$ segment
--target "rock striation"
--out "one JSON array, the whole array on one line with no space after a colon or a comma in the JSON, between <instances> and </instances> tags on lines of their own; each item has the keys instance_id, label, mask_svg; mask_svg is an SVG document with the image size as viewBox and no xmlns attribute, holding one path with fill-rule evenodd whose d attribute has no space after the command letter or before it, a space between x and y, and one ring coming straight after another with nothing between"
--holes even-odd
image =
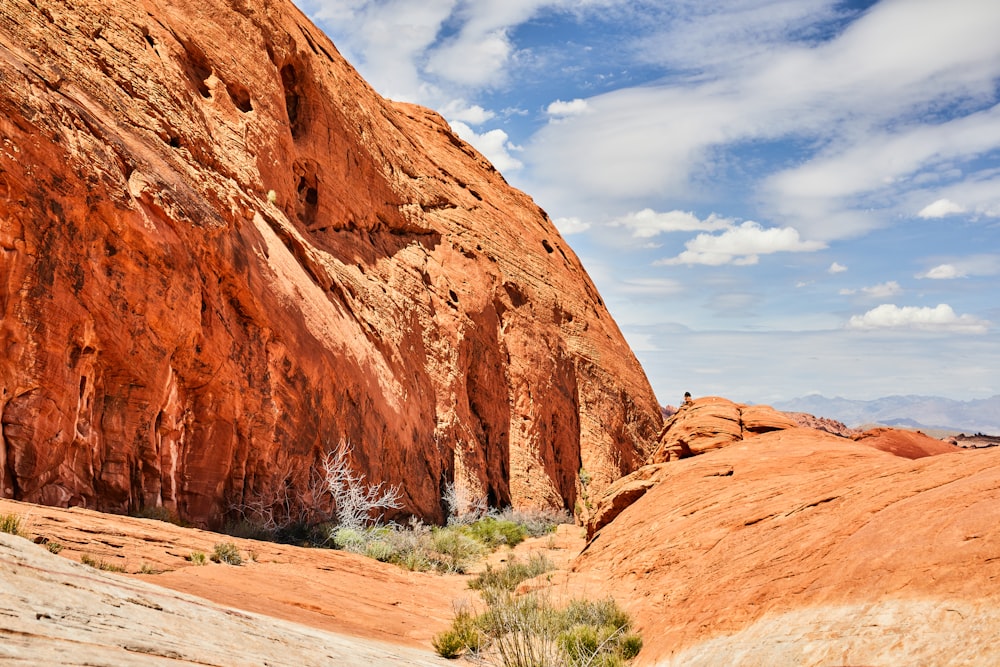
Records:
<instances>
[{"instance_id":1,"label":"rock striation","mask_svg":"<svg viewBox=\"0 0 1000 667\"><path fill-rule=\"evenodd\" d=\"M79 505L122 513L159 505L190 521L218 525L229 509L250 504L276 511L315 503L310 474L321 456L343 438L355 444L355 465L373 481L401 486L407 513L440 520L442 490L451 481L497 505L574 507L581 467L589 471L598 490L646 459L662 420L648 382L584 269L543 212L430 110L385 100L372 91L322 34L288 0L125 0L120 2L7 0L0 7L0 332L0 495L51 505Z\"/></svg>"}]
</instances>

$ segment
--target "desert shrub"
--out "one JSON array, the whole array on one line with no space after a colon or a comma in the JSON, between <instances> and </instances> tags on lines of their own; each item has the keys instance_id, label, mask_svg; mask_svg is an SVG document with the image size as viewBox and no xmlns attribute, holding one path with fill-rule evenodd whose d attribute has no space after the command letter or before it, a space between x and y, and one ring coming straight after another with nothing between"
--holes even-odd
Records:
<instances>
[{"instance_id":1,"label":"desert shrub","mask_svg":"<svg viewBox=\"0 0 1000 667\"><path fill-rule=\"evenodd\" d=\"M512 522L522 527L530 537L540 537L553 532L559 524L566 524L573 523L573 518L568 512L549 509L515 510L511 508L507 508L496 515L498 519Z\"/></svg>"},{"instance_id":2,"label":"desert shrub","mask_svg":"<svg viewBox=\"0 0 1000 667\"><path fill-rule=\"evenodd\" d=\"M110 563L101 559L99 560L88 554L83 554L80 558L80 562L91 567L104 571L123 573L125 572L124 567Z\"/></svg>"},{"instance_id":3,"label":"desert shrub","mask_svg":"<svg viewBox=\"0 0 1000 667\"><path fill-rule=\"evenodd\" d=\"M514 546L525 540L529 533L525 527L509 519L502 519L492 516L486 516L472 523L457 527L462 532L488 547L495 548L503 545Z\"/></svg>"},{"instance_id":4,"label":"desert shrub","mask_svg":"<svg viewBox=\"0 0 1000 667\"><path fill-rule=\"evenodd\" d=\"M337 528L332 532L331 543L335 548L367 556L383 562L393 563L407 569L416 571L463 572L483 554L484 548L480 543L454 528L432 528L418 521L411 521L407 528L394 524L364 528Z\"/></svg>"},{"instance_id":5,"label":"desert shrub","mask_svg":"<svg viewBox=\"0 0 1000 667\"><path fill-rule=\"evenodd\" d=\"M212 561L218 563L225 563L231 565L238 566L242 565L243 560L238 548L233 542L222 542L214 545L213 553L211 557Z\"/></svg>"},{"instance_id":6,"label":"desert shrub","mask_svg":"<svg viewBox=\"0 0 1000 667\"><path fill-rule=\"evenodd\" d=\"M456 657L467 651L474 652L487 664L509 667L585 667L616 667L624 665L639 653L642 638L630 632L631 622L627 614L611 599L597 601L575 600L563 608L557 608L545 597L535 594L516 596L501 588L490 588L484 598L488 607L476 617L463 610L457 612L451 628L434 638L435 650L444 657Z\"/></svg>"},{"instance_id":7,"label":"desert shrub","mask_svg":"<svg viewBox=\"0 0 1000 667\"><path fill-rule=\"evenodd\" d=\"M456 611L451 628L437 635L432 639L432 643L437 653L443 657L451 659L459 657L463 653L467 651L474 653L478 652L483 641L483 636L476 615L464 607L458 607Z\"/></svg>"},{"instance_id":8,"label":"desert shrub","mask_svg":"<svg viewBox=\"0 0 1000 667\"><path fill-rule=\"evenodd\" d=\"M45 544L48 551L54 554L57 554L61 552L63 548L63 545L57 542L49 541Z\"/></svg>"},{"instance_id":9,"label":"desert shrub","mask_svg":"<svg viewBox=\"0 0 1000 667\"><path fill-rule=\"evenodd\" d=\"M21 517L15 514L4 514L0 516L0 532L11 534L17 536L23 536L23 529Z\"/></svg>"},{"instance_id":10,"label":"desert shrub","mask_svg":"<svg viewBox=\"0 0 1000 667\"><path fill-rule=\"evenodd\" d=\"M479 574L469 582L469 587L478 590L487 590L514 591L521 582L552 570L553 566L550 560L541 554L534 554L526 561L514 559L500 567L494 568L488 565L485 571Z\"/></svg>"},{"instance_id":11,"label":"desert shrub","mask_svg":"<svg viewBox=\"0 0 1000 667\"><path fill-rule=\"evenodd\" d=\"M203 552L191 552L185 559L195 565L202 566L207 564L208 560L206 556Z\"/></svg>"},{"instance_id":12,"label":"desert shrub","mask_svg":"<svg viewBox=\"0 0 1000 667\"><path fill-rule=\"evenodd\" d=\"M362 529L380 525L384 510L401 508L402 490L397 486L385 486L384 483L370 484L366 482L366 476L353 470L350 463L353 446L345 441L341 441L336 449L328 453L322 462L322 479L327 493L332 497L336 521L338 528Z\"/></svg>"}]
</instances>

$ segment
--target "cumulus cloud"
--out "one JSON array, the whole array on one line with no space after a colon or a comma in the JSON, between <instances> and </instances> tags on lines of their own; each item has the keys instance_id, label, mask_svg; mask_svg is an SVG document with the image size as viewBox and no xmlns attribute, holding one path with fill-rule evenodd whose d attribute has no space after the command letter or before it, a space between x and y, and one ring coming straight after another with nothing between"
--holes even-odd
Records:
<instances>
[{"instance_id":1,"label":"cumulus cloud","mask_svg":"<svg viewBox=\"0 0 1000 667\"><path fill-rule=\"evenodd\" d=\"M835 261L830 266L827 270L829 274L837 274L845 272L849 269L845 266Z\"/></svg>"},{"instance_id":2,"label":"cumulus cloud","mask_svg":"<svg viewBox=\"0 0 1000 667\"><path fill-rule=\"evenodd\" d=\"M588 108L588 104L585 99L578 98L567 102L558 99L547 106L546 111L546 115L558 117L579 115L587 112Z\"/></svg>"},{"instance_id":3,"label":"cumulus cloud","mask_svg":"<svg viewBox=\"0 0 1000 667\"><path fill-rule=\"evenodd\" d=\"M960 258L956 258L946 263L936 265L924 272L916 274L917 278L925 279L946 280L978 276L991 276L1000 274L1000 255L990 254L980 254Z\"/></svg>"},{"instance_id":4,"label":"cumulus cloud","mask_svg":"<svg viewBox=\"0 0 1000 667\"><path fill-rule=\"evenodd\" d=\"M918 217L926 219L937 218L942 218L947 216L966 212L966 208L962 205L945 198L937 200L923 208L917 213Z\"/></svg>"},{"instance_id":5,"label":"cumulus cloud","mask_svg":"<svg viewBox=\"0 0 1000 667\"><path fill-rule=\"evenodd\" d=\"M897 281L890 281L883 283L858 289L844 289L839 292L842 295L850 295L859 294L867 298L882 299L900 294L903 290Z\"/></svg>"},{"instance_id":6,"label":"cumulus cloud","mask_svg":"<svg viewBox=\"0 0 1000 667\"><path fill-rule=\"evenodd\" d=\"M561 217L553 220L556 227L562 235L566 236L581 233L590 229L591 224L576 217Z\"/></svg>"},{"instance_id":7,"label":"cumulus cloud","mask_svg":"<svg viewBox=\"0 0 1000 667\"><path fill-rule=\"evenodd\" d=\"M747 221L738 226L731 227L718 236L706 233L700 234L685 244L686 250L674 258L659 260L654 264L660 265L697 264L715 266L726 264L749 265L758 263L759 255L783 252L809 252L822 249L826 247L822 242L801 240L798 231L791 227L779 228L765 228L753 221Z\"/></svg>"},{"instance_id":8,"label":"cumulus cloud","mask_svg":"<svg viewBox=\"0 0 1000 667\"><path fill-rule=\"evenodd\" d=\"M493 112L485 109L479 105L469 105L465 100L457 99L449 102L439 111L449 122L458 121L474 125L480 125L492 119L497 115Z\"/></svg>"},{"instance_id":9,"label":"cumulus cloud","mask_svg":"<svg viewBox=\"0 0 1000 667\"><path fill-rule=\"evenodd\" d=\"M967 276L964 272L952 264L942 264L932 268L925 272L916 276L919 278L923 278L943 280L961 278Z\"/></svg>"},{"instance_id":10,"label":"cumulus cloud","mask_svg":"<svg viewBox=\"0 0 1000 667\"><path fill-rule=\"evenodd\" d=\"M645 42L656 62L692 68L643 87L627 88L587 98L589 113L546 125L525 148L541 185L563 195L566 206L597 207L608 201L655 197L676 198L708 193L735 154L752 141L764 145L796 141L794 167L778 171L769 163L761 179L760 200L773 220L792 225L814 240L850 239L892 221L885 207L903 206L906 194L920 187L927 174L953 173L957 162L966 174L977 167L973 161L1000 147L1000 108L990 107L995 100L994 82L1000 75L1000 40L995 40L995 27L1000 21L1000 3L960 0L955 4L927 2L879 2L824 41L825 21L845 18L842 3L805 0L801 3L673 3L663 18L664 31ZM667 55L656 51L654 44L686 44L690 57L670 45ZM886 44L884 34L899 34L898 43ZM941 114L940 109L960 109L957 113ZM738 46L727 54L733 36Z\"/></svg>"},{"instance_id":11,"label":"cumulus cloud","mask_svg":"<svg viewBox=\"0 0 1000 667\"><path fill-rule=\"evenodd\" d=\"M944 332L978 334L986 333L990 323L967 314L957 315L949 304L940 304L935 307L918 307L908 306L900 307L893 304L883 304L861 315L852 316L847 325L849 329L866 330L893 329L913 329Z\"/></svg>"},{"instance_id":12,"label":"cumulus cloud","mask_svg":"<svg viewBox=\"0 0 1000 667\"><path fill-rule=\"evenodd\" d=\"M713 213L703 220L699 218L691 212L676 210L660 213L648 208L639 211L630 213L613 221L611 226L623 226L631 229L634 237L639 238L653 238L661 233L670 232L712 231L727 229L731 227L734 221L729 218L720 217Z\"/></svg>"},{"instance_id":13,"label":"cumulus cloud","mask_svg":"<svg viewBox=\"0 0 1000 667\"><path fill-rule=\"evenodd\" d=\"M524 164L510 153L520 148L510 142L507 133L499 129L495 129L479 134L464 123L457 121L450 124L457 135L474 146L487 157L490 162L501 172L509 172L519 170Z\"/></svg>"}]
</instances>

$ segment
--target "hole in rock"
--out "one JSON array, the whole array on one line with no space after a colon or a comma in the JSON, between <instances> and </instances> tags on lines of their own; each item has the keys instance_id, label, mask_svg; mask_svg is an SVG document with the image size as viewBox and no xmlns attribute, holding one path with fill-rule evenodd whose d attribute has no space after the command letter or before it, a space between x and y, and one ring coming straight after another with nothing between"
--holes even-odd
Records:
<instances>
[{"instance_id":1,"label":"hole in rock","mask_svg":"<svg viewBox=\"0 0 1000 667\"><path fill-rule=\"evenodd\" d=\"M302 133L303 126L301 115L302 98L299 80L295 68L292 64L287 64L281 68L280 73L283 87L286 110L293 138L298 138Z\"/></svg>"},{"instance_id":2,"label":"hole in rock","mask_svg":"<svg viewBox=\"0 0 1000 667\"><path fill-rule=\"evenodd\" d=\"M238 84L227 84L227 91L235 106L245 114L253 110L250 94L246 88Z\"/></svg>"},{"instance_id":3,"label":"hole in rock","mask_svg":"<svg viewBox=\"0 0 1000 667\"><path fill-rule=\"evenodd\" d=\"M548 241L543 239L542 244L546 252L550 254L554 252L554 248L552 246Z\"/></svg>"}]
</instances>

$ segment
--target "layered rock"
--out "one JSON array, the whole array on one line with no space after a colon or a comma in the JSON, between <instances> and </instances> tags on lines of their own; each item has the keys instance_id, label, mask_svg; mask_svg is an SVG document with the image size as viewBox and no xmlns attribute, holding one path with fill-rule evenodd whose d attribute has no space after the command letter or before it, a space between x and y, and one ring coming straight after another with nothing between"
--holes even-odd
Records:
<instances>
[{"instance_id":1,"label":"layered rock","mask_svg":"<svg viewBox=\"0 0 1000 667\"><path fill-rule=\"evenodd\" d=\"M0 5L0 248L4 284L0 286L0 425L0 494L36 502L124 511L161 505L189 520L218 523L230 506L311 503L310 469L341 438L355 443L355 465L373 480L402 486L406 511L439 520L442 488L452 480L497 505L573 507L581 466L591 473L598 490L645 459L662 420L649 384L577 258L532 199L514 189L434 112L378 98L311 23L286 0L124 2L11 0Z\"/></svg>"},{"instance_id":2,"label":"layered rock","mask_svg":"<svg viewBox=\"0 0 1000 667\"><path fill-rule=\"evenodd\" d=\"M637 665L996 664L997 650L993 639L1000 630L1000 561L995 528L1000 520L1000 450L962 451L913 460L813 429L795 428L765 433L697 456L644 468L620 483L648 487L597 534L577 560L568 579L555 579L554 588L613 595L632 613L645 639Z\"/></svg>"}]
</instances>

